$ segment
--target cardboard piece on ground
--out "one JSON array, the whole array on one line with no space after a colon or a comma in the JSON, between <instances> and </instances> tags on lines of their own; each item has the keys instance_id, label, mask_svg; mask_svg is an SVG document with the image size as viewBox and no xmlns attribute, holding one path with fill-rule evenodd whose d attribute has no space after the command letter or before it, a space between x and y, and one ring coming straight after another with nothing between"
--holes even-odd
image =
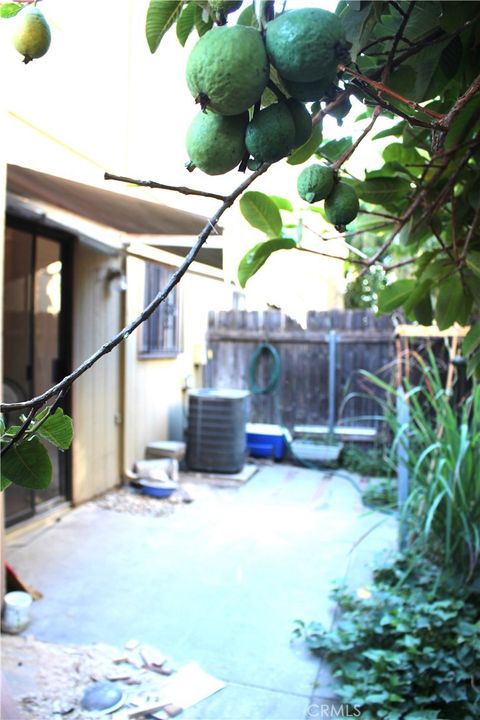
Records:
<instances>
[{"instance_id":1,"label":"cardboard piece on ground","mask_svg":"<svg viewBox=\"0 0 480 720\"><path fill-rule=\"evenodd\" d=\"M194 705L225 687L225 683L209 674L199 667L195 662L191 662L180 668L172 677L165 681L160 690L161 696L167 706L176 706L175 709L186 709ZM157 718L156 713L152 713L153 718ZM158 716L158 720L162 717Z\"/></svg>"}]
</instances>

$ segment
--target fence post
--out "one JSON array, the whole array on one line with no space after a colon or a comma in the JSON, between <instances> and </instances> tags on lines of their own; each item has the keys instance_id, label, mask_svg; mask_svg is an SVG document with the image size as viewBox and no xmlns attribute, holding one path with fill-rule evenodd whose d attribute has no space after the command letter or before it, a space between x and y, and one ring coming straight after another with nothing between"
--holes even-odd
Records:
<instances>
[{"instance_id":1,"label":"fence post","mask_svg":"<svg viewBox=\"0 0 480 720\"><path fill-rule=\"evenodd\" d=\"M335 330L330 330L328 335L329 351L328 383L328 425L329 433L333 435L335 424L335 394L336 386L335 388L336 372L336 335Z\"/></svg>"},{"instance_id":2,"label":"fence post","mask_svg":"<svg viewBox=\"0 0 480 720\"><path fill-rule=\"evenodd\" d=\"M398 443L397 450L397 467L398 489L399 525L399 546L400 550L404 550L407 542L407 526L404 508L408 497L409 487L408 460L408 448L409 442L408 438L409 412L409 407L406 401L404 388L400 384L397 388L396 401L397 425L401 431L401 437ZM408 431L402 431L403 428Z\"/></svg>"}]
</instances>

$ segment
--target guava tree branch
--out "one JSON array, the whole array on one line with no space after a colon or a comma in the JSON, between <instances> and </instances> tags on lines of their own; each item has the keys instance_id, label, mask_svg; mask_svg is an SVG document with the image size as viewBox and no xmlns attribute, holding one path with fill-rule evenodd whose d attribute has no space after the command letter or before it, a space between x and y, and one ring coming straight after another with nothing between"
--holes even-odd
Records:
<instances>
[{"instance_id":1,"label":"guava tree branch","mask_svg":"<svg viewBox=\"0 0 480 720\"><path fill-rule=\"evenodd\" d=\"M224 202L228 197L223 195L199 190L183 186L175 186L161 183L149 180L139 180L124 176L116 175L106 172L105 171L104 178L106 180L114 180L143 187L147 187L157 189L162 189L177 192L184 195L192 195L216 199Z\"/></svg>"},{"instance_id":2,"label":"guava tree branch","mask_svg":"<svg viewBox=\"0 0 480 720\"><path fill-rule=\"evenodd\" d=\"M408 6L406 11L403 14L403 18L393 40L392 45L388 54L387 60L382 72L381 79L382 83L386 83L390 75L392 69L392 65L399 43L400 42L411 15L415 7L415 0L413 0Z\"/></svg>"},{"instance_id":3,"label":"guava tree branch","mask_svg":"<svg viewBox=\"0 0 480 720\"><path fill-rule=\"evenodd\" d=\"M480 74L473 82L463 95L459 97L452 107L449 112L444 115L436 124L437 129L442 130L446 132L451 126L458 115L461 111L476 95L480 90Z\"/></svg>"},{"instance_id":4,"label":"guava tree branch","mask_svg":"<svg viewBox=\"0 0 480 720\"><path fill-rule=\"evenodd\" d=\"M439 179L450 162L450 154L444 154L440 165L432 176L428 184L423 187L415 196L410 204L394 226L388 238L371 258L368 264L372 265L379 261L379 260L393 242L398 234L409 221L419 207L423 206L428 194L429 189L434 186ZM474 151L474 145L469 147L460 159L455 171L450 177L446 184L433 203L428 203L427 208L417 220L412 228L412 233L423 222L432 217L436 211L445 200L455 184L458 177ZM438 158L435 154L432 159L434 163ZM462 137L459 142L464 142Z\"/></svg>"},{"instance_id":5,"label":"guava tree branch","mask_svg":"<svg viewBox=\"0 0 480 720\"><path fill-rule=\"evenodd\" d=\"M5 453L9 451L13 446L23 438L27 431L36 413L41 407L41 403L37 403L31 407L25 419L20 427L16 433L10 439L5 445L2 449L0 455L3 457Z\"/></svg>"},{"instance_id":6,"label":"guava tree branch","mask_svg":"<svg viewBox=\"0 0 480 720\"><path fill-rule=\"evenodd\" d=\"M387 87L384 83L374 80L343 64L339 64L338 68L340 71L353 76L358 80L372 87L380 93L384 93L397 100L405 104L409 107L417 112L420 112L436 119L443 119L444 115L431 110L427 107L423 107L418 103L403 96L399 93Z\"/></svg>"},{"instance_id":7,"label":"guava tree branch","mask_svg":"<svg viewBox=\"0 0 480 720\"><path fill-rule=\"evenodd\" d=\"M269 169L270 164L265 164L254 172L239 185L230 195L226 196L222 204L211 218L207 222L194 244L180 265L171 276L166 285L135 319L128 324L87 359L71 373L42 394L23 402L13 403L5 403L0 405L0 411L21 410L32 408L37 410L53 397L66 390L82 375L98 361L130 336L135 329L145 322L170 293L179 282L195 259L198 253L223 215L255 180ZM16 442L16 436L13 441Z\"/></svg>"},{"instance_id":8,"label":"guava tree branch","mask_svg":"<svg viewBox=\"0 0 480 720\"><path fill-rule=\"evenodd\" d=\"M353 144L333 163L332 168L336 172L353 154L356 150L360 144L369 133L372 129L375 123L381 112L381 107L377 105L374 110L371 121L365 128L361 134Z\"/></svg>"},{"instance_id":9,"label":"guava tree branch","mask_svg":"<svg viewBox=\"0 0 480 720\"><path fill-rule=\"evenodd\" d=\"M388 102L370 88L357 82L355 79L351 83L361 90L361 92L369 97L374 101L376 105L380 105L384 109L406 120L411 126L420 127L431 130L433 130L433 124L413 117L399 108Z\"/></svg>"},{"instance_id":10,"label":"guava tree branch","mask_svg":"<svg viewBox=\"0 0 480 720\"><path fill-rule=\"evenodd\" d=\"M461 256L459 259L464 262L466 257L469 245L473 237L476 228L480 218L480 208L477 208L473 219L470 227L467 234Z\"/></svg>"}]
</instances>

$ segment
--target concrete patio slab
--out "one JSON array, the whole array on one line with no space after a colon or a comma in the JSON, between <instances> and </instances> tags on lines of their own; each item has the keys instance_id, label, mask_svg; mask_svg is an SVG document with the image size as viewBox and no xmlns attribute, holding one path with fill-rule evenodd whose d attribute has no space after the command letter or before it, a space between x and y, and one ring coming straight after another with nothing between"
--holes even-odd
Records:
<instances>
[{"instance_id":1,"label":"concrete patio slab","mask_svg":"<svg viewBox=\"0 0 480 720\"><path fill-rule=\"evenodd\" d=\"M227 683L227 688L183 713L186 720L304 720L313 697L332 698L320 662L299 643L290 642L294 619L332 621L332 602L328 597L334 581L352 578L356 586L368 580L376 553L394 547L397 538L395 519L366 511L349 476L274 464L262 466L249 482L238 487L214 487L194 483L187 488L196 499L192 504L177 506L174 512L160 518L109 511L91 502L67 514L59 522L43 530L16 536L8 545L7 557L21 577L44 594L43 600L34 604L29 632L37 639L57 643L108 643L120 647L132 637L159 648L179 665L192 660ZM364 550L361 544L351 553L353 544L366 535ZM320 680L321 689L313 685Z\"/></svg>"}]
</instances>

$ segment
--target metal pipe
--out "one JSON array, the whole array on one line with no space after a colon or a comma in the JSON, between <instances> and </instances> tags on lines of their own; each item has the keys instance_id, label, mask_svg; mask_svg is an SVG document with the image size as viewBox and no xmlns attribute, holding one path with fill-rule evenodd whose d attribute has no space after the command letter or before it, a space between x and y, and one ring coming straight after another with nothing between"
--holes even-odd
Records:
<instances>
[{"instance_id":1,"label":"metal pipe","mask_svg":"<svg viewBox=\"0 0 480 720\"><path fill-rule=\"evenodd\" d=\"M335 388L336 354L336 334L335 330L330 330L328 336L329 358L328 383L328 422L329 434L333 435L335 423Z\"/></svg>"},{"instance_id":2,"label":"metal pipe","mask_svg":"<svg viewBox=\"0 0 480 720\"><path fill-rule=\"evenodd\" d=\"M400 550L404 550L407 542L407 523L405 515L405 504L407 500L409 491L408 452L408 440L409 408L403 387L398 385L396 400L397 423L401 437L397 447L397 467L398 489L399 523L399 546Z\"/></svg>"}]
</instances>

